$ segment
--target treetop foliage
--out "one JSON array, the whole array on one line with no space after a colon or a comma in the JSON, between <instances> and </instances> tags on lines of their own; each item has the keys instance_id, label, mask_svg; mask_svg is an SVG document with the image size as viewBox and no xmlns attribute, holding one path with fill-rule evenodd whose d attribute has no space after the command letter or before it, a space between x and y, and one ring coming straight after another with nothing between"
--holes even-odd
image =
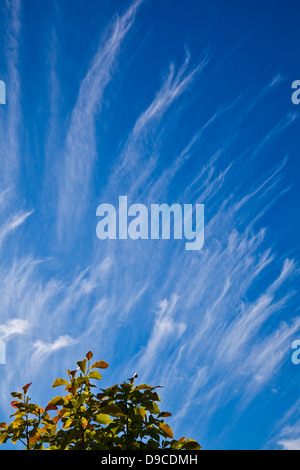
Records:
<instances>
[{"instance_id":1,"label":"treetop foliage","mask_svg":"<svg viewBox=\"0 0 300 470\"><path fill-rule=\"evenodd\" d=\"M201 450L200 445L194 440L183 437L178 440L174 439L172 428L163 419L170 417L171 413L160 410L158 404L161 400L156 390L161 387L143 384L135 386L136 375L128 380L105 389L98 388L93 381L100 381L102 377L99 371L107 368L108 364L104 361L92 362L93 354L90 350L84 359L76 363L78 367L74 370L67 370L68 379L57 378L51 388L65 386L65 395L54 396L44 408L31 402L28 392L31 382L25 385L22 392L13 392L11 405L15 411L10 417L12 420L10 424L0 422L0 444L4 444L10 440L15 444L19 441L24 445L26 450L154 450L160 449L187 450Z\"/></svg>"}]
</instances>

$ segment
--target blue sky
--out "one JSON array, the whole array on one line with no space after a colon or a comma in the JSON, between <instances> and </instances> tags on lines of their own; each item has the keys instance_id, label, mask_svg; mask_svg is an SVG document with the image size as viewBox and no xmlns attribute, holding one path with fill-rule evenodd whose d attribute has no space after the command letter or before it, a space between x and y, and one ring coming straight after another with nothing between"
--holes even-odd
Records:
<instances>
[{"instance_id":1,"label":"blue sky","mask_svg":"<svg viewBox=\"0 0 300 470\"><path fill-rule=\"evenodd\" d=\"M300 448L299 367L291 363L291 343L300 337L299 296L299 109L291 102L291 83L300 78L299 3L292 1L268 1L174 0L123 1L113 0L2 0L0 8L0 79L6 82L7 104L0 106L0 299L0 339L6 343L6 365L0 365L0 422L9 419L11 392L32 381L31 397L42 406L53 395L50 386L89 351L111 365L102 379L105 387L139 373L139 381L164 386L161 393L163 408L174 414L169 422L177 436L195 437L205 449L279 449ZM184 240L99 240L96 235L96 207L103 203L116 204L119 196L126 195L130 203L205 204L205 245L200 251L185 251Z\"/></svg>"}]
</instances>

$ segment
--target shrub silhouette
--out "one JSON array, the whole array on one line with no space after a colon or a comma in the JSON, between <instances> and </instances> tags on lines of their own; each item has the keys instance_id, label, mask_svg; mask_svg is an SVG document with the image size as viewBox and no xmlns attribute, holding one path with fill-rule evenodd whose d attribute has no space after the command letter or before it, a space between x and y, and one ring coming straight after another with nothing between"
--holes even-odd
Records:
<instances>
[{"instance_id":1,"label":"shrub silhouette","mask_svg":"<svg viewBox=\"0 0 300 470\"><path fill-rule=\"evenodd\" d=\"M104 361L91 362L93 354L90 350L82 361L77 362L78 368L72 371L67 370L68 380L57 378L51 387L65 386L66 396L55 396L44 408L32 403L28 393L31 383L24 386L22 393L15 392L11 393L14 400L10 403L16 411L10 416L12 420L10 424L0 423L0 444L4 444L10 440L14 443L20 442L24 444L26 450L130 450L155 450L159 449L188 450L201 450L200 445L194 440L183 437L178 440L174 440L172 428L163 420L172 415L168 412L161 412L157 403L161 401L156 391L157 387L144 384L135 386L135 377L105 389L98 389L93 381L102 379L99 369L106 369L109 365ZM54 417L49 416L55 411Z\"/></svg>"}]
</instances>

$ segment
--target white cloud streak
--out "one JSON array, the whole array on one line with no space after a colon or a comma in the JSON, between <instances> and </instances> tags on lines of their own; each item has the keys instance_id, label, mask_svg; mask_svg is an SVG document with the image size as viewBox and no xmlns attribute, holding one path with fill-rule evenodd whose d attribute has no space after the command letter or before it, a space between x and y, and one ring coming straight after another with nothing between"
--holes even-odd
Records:
<instances>
[{"instance_id":1,"label":"white cloud streak","mask_svg":"<svg viewBox=\"0 0 300 470\"><path fill-rule=\"evenodd\" d=\"M21 115L20 103L21 95L21 88L19 68L19 45L21 29L21 0L5 0L5 4L7 17L7 45L6 49L7 67L7 80L6 84L7 102L1 123L0 129L2 152L1 166L2 168L0 181L3 186L15 185L19 175L20 153L19 138Z\"/></svg>"},{"instance_id":2,"label":"white cloud streak","mask_svg":"<svg viewBox=\"0 0 300 470\"><path fill-rule=\"evenodd\" d=\"M32 211L28 212L21 211L15 215L10 218L5 224L0 227L0 249L6 237L24 223L29 216L33 213Z\"/></svg>"},{"instance_id":3,"label":"white cloud streak","mask_svg":"<svg viewBox=\"0 0 300 470\"><path fill-rule=\"evenodd\" d=\"M36 341L33 346L35 350L32 356L32 362L34 365L37 361L40 363L42 362L49 356L53 353L65 348L75 345L77 341L73 339L68 335L61 336L52 342L44 342L40 340Z\"/></svg>"},{"instance_id":4,"label":"white cloud streak","mask_svg":"<svg viewBox=\"0 0 300 470\"><path fill-rule=\"evenodd\" d=\"M28 330L30 325L29 324L26 320L18 319L11 319L13 320L9 320L4 324L0 324L0 338L3 340L7 340L11 337L17 335L21 335L25 334Z\"/></svg>"},{"instance_id":5,"label":"white cloud streak","mask_svg":"<svg viewBox=\"0 0 300 470\"><path fill-rule=\"evenodd\" d=\"M194 404L200 419L207 420L218 410L234 398L246 408L279 371L290 350L291 340L300 329L300 319L295 316L285 319L285 312L296 292L297 261L282 254L278 256L266 227L258 224L280 195L289 190L284 183L285 159L252 186L247 164L232 152L231 145L239 141L241 125L264 96L280 82L279 78L267 83L253 99L246 95L243 108L234 121L230 117L241 101L220 108L209 115L167 164L160 153L158 137L167 141L170 122L180 118L179 98L184 98L197 82L209 61L207 56L194 68L188 51L184 62L177 72L173 63L154 97L137 116L117 161L111 170L109 183L103 192L106 196L117 195L125 188L131 198L142 195L148 200L171 197L184 202L205 203L208 208L205 229L205 247L201 252L188 255L180 243L140 245L120 244L95 250L93 263L81 260L82 264L67 281L59 274L47 271L48 261L24 250L24 255L4 259L0 267L1 337L16 343L14 365L19 381L29 374L36 374L40 365L63 350L62 365L74 359L74 354L92 342L101 350L112 351L120 346L136 354L130 362L125 354L119 367L122 372L137 370L140 377L166 386L168 398L173 401L179 411L175 425L181 424ZM58 180L57 230L59 237L69 238L80 221L87 201L97 154L95 121L98 116L122 46L133 25L141 1L136 1L112 23L101 43L81 84L75 106L71 113ZM16 171L18 157L18 140L16 131L19 117L18 39L20 32L20 1L13 1L9 40L11 51L10 74L17 91L9 124L8 143L12 157L10 169ZM293 114L285 116L269 129L256 145L251 143L247 149L252 164L275 138L287 129L297 117ZM0 254L4 254L4 242L14 239L16 229L22 230L32 211L11 211L0 227ZM299 436L294 427L292 432L282 432L276 440L285 448L298 446ZM185 177L185 184L168 192L178 175ZM7 203L8 192L2 191L0 195L0 202ZM7 371L7 388L16 379ZM191 166L188 171L180 173L186 163ZM184 397L181 390L188 390Z\"/></svg>"},{"instance_id":6,"label":"white cloud streak","mask_svg":"<svg viewBox=\"0 0 300 470\"><path fill-rule=\"evenodd\" d=\"M71 115L70 124L66 138L66 146L63 158L63 168L59 175L58 188L59 192L58 199L57 229L60 240L67 232L74 236L74 226L80 222L87 201L93 168L97 154L95 139L95 117L100 113L105 90L112 77L113 71L121 46L134 21L138 9L143 1L139 0L134 2L122 16L118 16L108 30L105 38L101 42L89 69L81 84L77 101Z\"/></svg>"}]
</instances>

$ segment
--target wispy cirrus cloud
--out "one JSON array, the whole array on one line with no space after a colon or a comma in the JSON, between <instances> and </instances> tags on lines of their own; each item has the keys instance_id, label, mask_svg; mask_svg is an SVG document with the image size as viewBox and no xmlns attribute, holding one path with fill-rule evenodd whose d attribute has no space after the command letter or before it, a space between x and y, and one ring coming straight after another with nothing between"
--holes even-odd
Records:
<instances>
[{"instance_id":1,"label":"wispy cirrus cloud","mask_svg":"<svg viewBox=\"0 0 300 470\"><path fill-rule=\"evenodd\" d=\"M63 117L59 115L61 85L58 54L60 36L51 24L51 46L47 52L50 88L50 107L45 140L37 134L30 144L33 156L38 157L48 194L37 194L29 200L48 207L44 214L24 208L29 186L35 187L37 174L24 185L20 208L15 207L13 181L0 187L1 218L0 227L0 284L1 312L0 333L13 352L10 369L5 370L5 388L1 390L4 404L11 389L37 377L41 364L56 374L91 349L113 361L115 372L109 372L118 380L137 371L141 380L166 386L162 393L176 417L173 421L175 428L204 433L216 416L220 417L226 407L230 407L230 428L234 429L234 415L242 416L278 376L288 355L292 339L299 332L300 324L294 307L298 289L298 263L286 247L279 245L280 222L275 230L271 222L279 217L274 208L280 199L289 196L292 182L285 177L291 161L284 155L275 154L271 164L260 165L270 148L296 121L297 113L277 112L267 104L283 81L281 75L246 85L227 99L222 96L211 106L216 84L210 85L213 73L223 78L229 55L223 55L216 60L204 51L195 64L188 49L182 63L181 52L168 68L168 56L164 68L155 72L155 78L162 77L154 93L152 84L137 97L138 111L129 110L134 94L122 103L131 123L117 143L117 159L98 158L99 118L110 97L110 83L118 73L123 78L124 71L118 69L120 53L132 54L126 40L136 24L136 16L142 2L136 1L120 16L114 18L104 34L84 78L75 76L80 85L74 107ZM85 221L87 203L97 204L90 197L98 180L95 175L103 169L107 178L97 192L106 203L124 193L135 202L205 203L205 246L200 252L186 253L180 240L119 241L109 240L95 243L95 236L83 241L83 255L77 242ZM21 1L11 3L7 55L10 61L10 73L17 90L11 105L10 131L3 155L7 162L7 176L17 171L21 138L17 132L21 112L20 101L19 41L21 30ZM286 448L298 445L297 427L293 426L293 432L279 432L275 440ZM46 235L55 231L62 243L58 257L56 243L51 240L51 248L43 246ZM30 247L20 241L24 233L35 241ZM67 255L64 251L69 240L72 245ZM48 208L55 213L53 219L48 213ZM17 248L6 253L6 246ZM231 51L230 66L235 60ZM263 119L268 112L272 119Z\"/></svg>"},{"instance_id":2,"label":"wispy cirrus cloud","mask_svg":"<svg viewBox=\"0 0 300 470\"><path fill-rule=\"evenodd\" d=\"M135 197L139 192L149 185L149 181L157 165L158 159L158 149L153 145L159 133L158 124L165 118L167 113L180 97L189 91L198 76L205 68L209 61L207 53L204 54L204 58L195 66L189 68L190 62L190 53L186 50L186 57L183 64L176 73L174 64L172 63L168 74L164 79L161 87L149 105L141 113L136 120L115 166L112 171L107 187L109 192L115 195L116 187L120 191L130 192L131 197Z\"/></svg>"},{"instance_id":3,"label":"wispy cirrus cloud","mask_svg":"<svg viewBox=\"0 0 300 470\"><path fill-rule=\"evenodd\" d=\"M139 360L137 361L136 368L142 372L144 379L147 379L152 370L156 367L156 364L159 359L160 351L164 349L165 345L171 341L176 341L182 336L187 326L182 322L177 322L174 316L174 311L178 300L178 296L175 293L170 300L164 299L160 304L155 317L155 323L147 344L145 351L143 351Z\"/></svg>"},{"instance_id":4,"label":"wispy cirrus cloud","mask_svg":"<svg viewBox=\"0 0 300 470\"><path fill-rule=\"evenodd\" d=\"M12 0L14 1L5 0L6 26L7 37L6 42L6 46L7 78L6 82L7 94L7 103L2 115L0 114L1 123L0 130L2 152L1 165L2 169L1 174L1 184L5 186L9 186L15 183L19 175L20 154L19 137L21 122L21 84L19 66L20 68L19 47L21 28L21 0Z\"/></svg>"},{"instance_id":5,"label":"wispy cirrus cloud","mask_svg":"<svg viewBox=\"0 0 300 470\"><path fill-rule=\"evenodd\" d=\"M163 260L167 253L162 249L144 257L153 269L162 269L159 284L154 291L156 299L167 297L171 300L159 305L172 305L171 314L161 319L154 314L153 325L147 343L130 363L130 369L139 371L143 381L152 373L152 379L171 387L167 397L171 400L176 388L187 381L190 393L188 402L182 408L174 423L176 427L200 396L210 409L203 419L213 415L221 405L236 397L235 383L239 383L239 400L246 408L279 370L289 350L292 338L299 331L300 323L298 317L271 333L262 335L263 328L286 309L296 292L293 281L297 276L295 260L284 259L280 270L276 256L269 244L266 228L257 229L259 215L265 214L285 191L283 173L288 160L284 159L280 164L264 177L262 183L252 186L245 180L243 195L237 196L233 188L217 209L207 216L205 231L205 248L192 260L173 245L173 256L167 255L169 266L163 270L162 264L149 262L155 257ZM229 162L223 169L217 168L218 161L228 153L234 136L221 151L216 151L176 201L194 200L208 205L217 198L221 199L224 188L230 186L231 176L235 171L235 162ZM167 190L182 162L192 157L193 146L198 146L206 126L194 137L174 162L174 171L165 171L162 179L155 179L155 197L168 194ZM280 271L277 277L270 280L252 301L247 301L247 293L269 269ZM257 154L284 130L281 126L277 126L263 142ZM215 117L207 122L211 126L218 125ZM245 208L251 204L252 211L246 215ZM283 123L284 127L293 123L292 119ZM126 176L127 165L123 169ZM164 369L159 367L164 362Z\"/></svg>"},{"instance_id":6,"label":"wispy cirrus cloud","mask_svg":"<svg viewBox=\"0 0 300 470\"><path fill-rule=\"evenodd\" d=\"M73 227L80 222L87 200L92 173L97 155L95 136L95 117L100 112L106 87L110 81L114 71L114 67L123 42L133 24L138 9L142 3L142 0L136 0L130 6L126 12L116 18L110 26L102 39L88 71L81 84L76 103L71 115L69 128L66 137L62 171L58 179L58 197L57 228L59 238L66 236L68 231L74 235Z\"/></svg>"},{"instance_id":7,"label":"wispy cirrus cloud","mask_svg":"<svg viewBox=\"0 0 300 470\"><path fill-rule=\"evenodd\" d=\"M0 336L2 340L6 340L13 336L20 334L24 334L28 331L29 327L29 323L25 320L21 319L12 319L3 324L0 324Z\"/></svg>"},{"instance_id":8,"label":"wispy cirrus cloud","mask_svg":"<svg viewBox=\"0 0 300 470\"><path fill-rule=\"evenodd\" d=\"M6 237L13 231L23 224L26 220L33 212L31 211L28 212L22 211L18 213L9 218L7 222L1 226L0 231L0 248Z\"/></svg>"},{"instance_id":9,"label":"wispy cirrus cloud","mask_svg":"<svg viewBox=\"0 0 300 470\"><path fill-rule=\"evenodd\" d=\"M65 336L61 336L52 342L45 342L38 340L33 344L34 352L31 359L34 364L37 360L39 364L45 360L49 356L53 353L65 348L75 345L78 342L72 338L68 335L63 335Z\"/></svg>"}]
</instances>

